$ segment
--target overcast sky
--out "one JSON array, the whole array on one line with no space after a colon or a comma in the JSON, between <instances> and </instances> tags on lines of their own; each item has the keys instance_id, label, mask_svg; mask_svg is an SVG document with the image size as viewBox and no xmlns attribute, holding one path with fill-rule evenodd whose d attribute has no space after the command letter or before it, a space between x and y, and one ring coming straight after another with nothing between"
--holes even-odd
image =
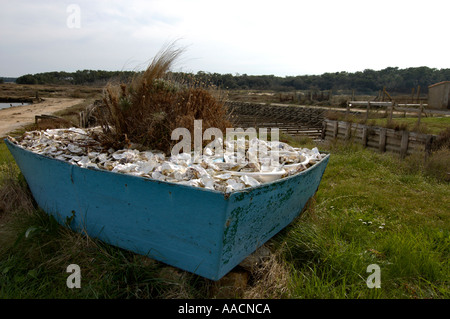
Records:
<instances>
[{"instance_id":1,"label":"overcast sky","mask_svg":"<svg viewBox=\"0 0 450 319\"><path fill-rule=\"evenodd\" d=\"M231 0L217 1L213 0L83 1L18 0L14 1L0 0L0 76L12 77L50 71L73 71L86 69L103 70L143 70L153 56L167 43L178 39L177 45L187 49L173 70L195 73L199 71L250 75L271 74L279 76L314 74L344 71L353 72L368 69L379 70L390 66L402 68L424 66L435 68L450 68L449 13L449 0L388 0L367 1L361 0L270 0Z\"/></svg>"}]
</instances>

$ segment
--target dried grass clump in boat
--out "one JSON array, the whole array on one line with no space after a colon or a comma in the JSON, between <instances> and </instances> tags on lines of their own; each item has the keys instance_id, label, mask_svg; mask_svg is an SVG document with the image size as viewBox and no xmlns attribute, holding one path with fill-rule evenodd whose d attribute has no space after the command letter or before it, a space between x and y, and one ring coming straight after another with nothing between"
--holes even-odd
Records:
<instances>
[{"instance_id":1,"label":"dried grass clump in boat","mask_svg":"<svg viewBox=\"0 0 450 319\"><path fill-rule=\"evenodd\" d=\"M171 77L170 68L182 52L182 49L174 49L172 45L160 51L145 71L138 74L130 83L115 84L108 84L104 91L103 102L96 116L104 131L99 137L100 141L106 146L118 149L125 147L130 143L136 143L150 149L156 149L169 154L171 149L178 141L171 139L171 134L174 129L181 127L189 129L192 137L194 132L194 120L202 120L202 127L203 131L208 128L215 127L225 132L226 128L231 126L228 120L223 97L218 89L208 86L193 82L189 83L177 81Z\"/></svg>"}]
</instances>

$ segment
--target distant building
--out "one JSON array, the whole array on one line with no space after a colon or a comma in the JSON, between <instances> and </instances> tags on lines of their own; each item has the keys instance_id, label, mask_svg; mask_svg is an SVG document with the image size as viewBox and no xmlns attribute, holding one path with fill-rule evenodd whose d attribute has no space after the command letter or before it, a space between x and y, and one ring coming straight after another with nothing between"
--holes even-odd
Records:
<instances>
[{"instance_id":1,"label":"distant building","mask_svg":"<svg viewBox=\"0 0 450 319\"><path fill-rule=\"evenodd\" d=\"M428 107L435 109L450 109L450 81L444 81L432 85L428 87Z\"/></svg>"}]
</instances>

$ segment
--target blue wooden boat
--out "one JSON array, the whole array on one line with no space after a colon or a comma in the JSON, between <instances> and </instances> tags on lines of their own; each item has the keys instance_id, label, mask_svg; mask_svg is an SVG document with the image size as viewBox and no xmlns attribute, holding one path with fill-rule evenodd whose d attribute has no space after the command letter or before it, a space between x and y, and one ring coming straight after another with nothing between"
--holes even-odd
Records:
<instances>
[{"instance_id":1,"label":"blue wooden boat","mask_svg":"<svg viewBox=\"0 0 450 319\"><path fill-rule=\"evenodd\" d=\"M260 246L280 231L299 215L307 202L316 193L329 159L329 154L322 160L301 173L252 188L228 193L100 170L81 168L63 161L43 156L24 149L5 139L6 144L25 178L38 205L46 212L52 215L63 225L73 216L70 226L73 230L81 232L110 244L123 248L213 280L220 279Z\"/></svg>"}]
</instances>

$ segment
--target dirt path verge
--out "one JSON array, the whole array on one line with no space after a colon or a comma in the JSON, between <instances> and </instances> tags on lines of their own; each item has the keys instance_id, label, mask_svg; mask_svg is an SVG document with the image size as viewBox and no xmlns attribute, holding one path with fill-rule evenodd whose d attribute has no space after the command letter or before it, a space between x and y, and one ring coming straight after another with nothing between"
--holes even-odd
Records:
<instances>
[{"instance_id":1,"label":"dirt path verge","mask_svg":"<svg viewBox=\"0 0 450 319\"><path fill-rule=\"evenodd\" d=\"M8 133L26 125L31 124L35 122L35 116L45 114L49 115L61 110L71 107L84 101L86 99L64 98L45 98L45 100L39 103L27 105L12 107L0 110L0 137L5 137Z\"/></svg>"}]
</instances>

